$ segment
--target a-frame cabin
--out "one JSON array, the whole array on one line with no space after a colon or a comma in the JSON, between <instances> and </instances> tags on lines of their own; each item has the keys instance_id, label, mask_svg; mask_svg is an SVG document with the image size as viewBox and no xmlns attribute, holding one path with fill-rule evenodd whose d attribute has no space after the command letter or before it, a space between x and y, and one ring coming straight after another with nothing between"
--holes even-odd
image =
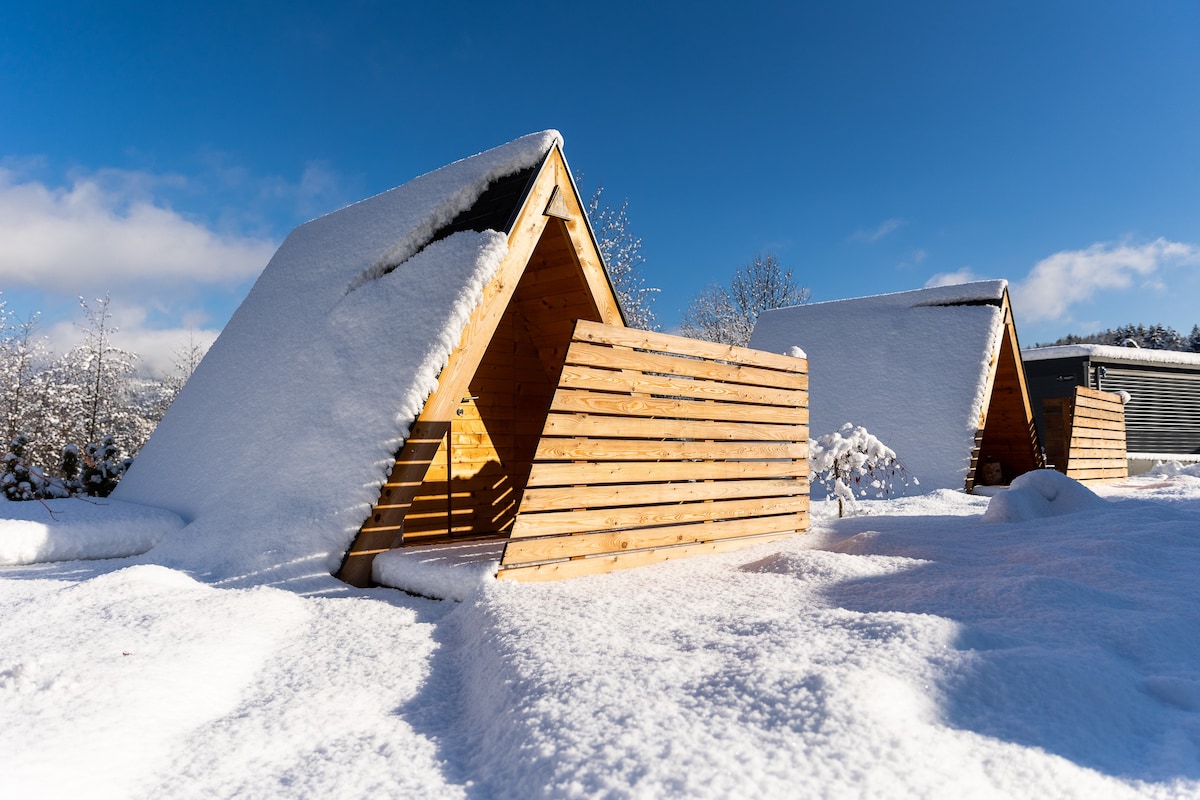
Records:
<instances>
[{"instance_id":1,"label":"a-frame cabin","mask_svg":"<svg viewBox=\"0 0 1200 800\"><path fill-rule=\"evenodd\" d=\"M447 229L492 229L508 235L508 251L467 323L462 340L449 359L400 452L376 504L348 552L338 576L360 586L370 581L370 562L375 554L400 545L507 535L514 522L519 500L577 320L622 325L621 313L572 178L558 146L554 146L541 163L494 184Z\"/></svg>"},{"instance_id":2,"label":"a-frame cabin","mask_svg":"<svg viewBox=\"0 0 1200 800\"><path fill-rule=\"evenodd\" d=\"M813 388L810 399L811 429L814 437L835 431L848 421L865 427L895 451L909 473L918 479L917 492L941 488L973 490L976 485L1001 484L1043 465L1006 281L979 282L828 302L767 311L759 317L750 346L778 352L791 345L802 346L809 358Z\"/></svg>"}]
</instances>

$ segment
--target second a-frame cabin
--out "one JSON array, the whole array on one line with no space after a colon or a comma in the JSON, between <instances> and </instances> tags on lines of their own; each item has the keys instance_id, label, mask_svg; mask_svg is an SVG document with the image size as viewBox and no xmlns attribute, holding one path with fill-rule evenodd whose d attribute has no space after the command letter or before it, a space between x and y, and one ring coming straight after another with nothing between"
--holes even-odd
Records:
<instances>
[{"instance_id":1,"label":"second a-frame cabin","mask_svg":"<svg viewBox=\"0 0 1200 800\"><path fill-rule=\"evenodd\" d=\"M816 437L838 430L845 422L862 425L892 449L919 483L918 492L942 488L973 490L976 485L1006 484L1019 475L1043 465L1006 281L996 280L811 304L764 312L759 318L749 345L778 352L799 344L809 356L813 386L810 402L812 436Z\"/></svg>"},{"instance_id":2,"label":"second a-frame cabin","mask_svg":"<svg viewBox=\"0 0 1200 800\"><path fill-rule=\"evenodd\" d=\"M548 130L479 154L300 227L285 241L121 484L121 499L168 507L192 521L182 537L165 545L179 562L201 560L215 577L291 573L319 562L353 585L371 584L376 556L396 549L484 540L502 544L499 577L540 580L596 572L735 547L807 529L807 380L805 360L627 329L556 133Z\"/></svg>"}]
</instances>

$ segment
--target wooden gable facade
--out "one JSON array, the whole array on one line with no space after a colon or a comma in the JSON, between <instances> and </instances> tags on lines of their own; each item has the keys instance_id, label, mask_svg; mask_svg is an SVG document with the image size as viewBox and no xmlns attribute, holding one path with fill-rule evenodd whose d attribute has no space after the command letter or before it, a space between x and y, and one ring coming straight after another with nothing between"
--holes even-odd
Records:
<instances>
[{"instance_id":1,"label":"wooden gable facade","mask_svg":"<svg viewBox=\"0 0 1200 800\"><path fill-rule=\"evenodd\" d=\"M508 252L489 284L400 451L377 502L345 556L338 577L354 585L371 585L373 557L390 549L413 545L521 536L524 547L505 555L501 572L510 578L543 579L606 570L703 550L724 549L769 535L778 536L807 528L806 361L762 354L773 366L757 369L747 385L740 360L757 358L719 348L698 354L702 344L659 334L629 342L617 301L569 170L557 145L538 167L496 182L469 209L434 236L434 240L457 230L498 230L508 235ZM594 337L592 345L624 351L625 363L596 365L608 379L655 373L662 379L630 391L620 382L605 411L610 429L598 438L625 441L622 452L637 448L625 437L653 441L743 442L742 447L724 451L715 444L702 453L664 446L675 455L606 458L604 448L572 453L563 464L626 461L620 483L642 485L639 491L581 468L563 487L586 484L605 499L558 501L565 492L543 488L557 469L544 441L558 423L597 416L596 411L563 408L562 379L569 352L580 353L579 335ZM680 489L666 489L661 502L649 496L669 485L735 475L727 469L686 467L675 479L653 477L661 461L697 465L756 458L786 458L788 467L744 472L788 481L786 509L776 500L785 490L769 487L726 514L687 508L682 517L658 506L680 504ZM786 397L801 410L777 411L791 421L763 434L761 452L744 444L751 432L730 421L741 418L716 408L723 399L702 394L727 385L727 401L755 403L768 372L792 393ZM546 522L522 524L519 514L561 511L571 520L564 528ZM724 364L697 375L665 363L671 348L684 353L673 361ZM723 518L774 516L756 527L712 527ZM690 492L689 503L710 504L738 488L731 485L721 491ZM610 511L578 516L586 508L625 508L621 523ZM692 525L688 530L663 532L680 519ZM631 509L656 506L631 522ZM771 496L763 514L747 510ZM679 425L680 416L705 425ZM538 489L528 493L532 469ZM588 565L562 566L590 558Z\"/></svg>"},{"instance_id":2,"label":"wooden gable facade","mask_svg":"<svg viewBox=\"0 0 1200 800\"><path fill-rule=\"evenodd\" d=\"M1007 484L1015 477L1044 466L1037 429L1007 287L1002 296L1003 329L1000 344L992 356L986 381L986 403L981 413L965 487L970 493L976 485Z\"/></svg>"}]
</instances>

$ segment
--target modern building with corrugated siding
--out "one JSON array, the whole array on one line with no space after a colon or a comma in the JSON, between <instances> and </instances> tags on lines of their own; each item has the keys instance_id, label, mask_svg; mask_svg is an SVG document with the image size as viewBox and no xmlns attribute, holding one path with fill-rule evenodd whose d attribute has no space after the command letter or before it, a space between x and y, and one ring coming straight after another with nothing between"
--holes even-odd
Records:
<instances>
[{"instance_id":1,"label":"modern building with corrugated siding","mask_svg":"<svg viewBox=\"0 0 1200 800\"><path fill-rule=\"evenodd\" d=\"M1043 401L1050 398L1070 397L1078 386L1110 392L1126 392L1130 397L1125 406L1126 444L1131 474L1144 471L1157 461L1168 460L1200 462L1200 354L1183 352L1087 344L1026 349L1022 353L1029 390L1039 430L1045 431Z\"/></svg>"}]
</instances>

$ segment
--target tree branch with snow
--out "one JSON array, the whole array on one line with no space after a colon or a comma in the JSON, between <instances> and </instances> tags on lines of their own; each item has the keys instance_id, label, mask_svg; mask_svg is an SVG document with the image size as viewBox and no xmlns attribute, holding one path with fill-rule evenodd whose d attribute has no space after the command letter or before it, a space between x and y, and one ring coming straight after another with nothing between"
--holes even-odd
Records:
<instances>
[{"instance_id":1,"label":"tree branch with snow","mask_svg":"<svg viewBox=\"0 0 1200 800\"><path fill-rule=\"evenodd\" d=\"M810 459L812 480L824 487L830 496L838 499L839 518L843 517L847 506L854 511L856 497L889 497L898 485L919 484L917 479L910 476L895 452L863 427L847 423L837 431L810 441Z\"/></svg>"}]
</instances>

